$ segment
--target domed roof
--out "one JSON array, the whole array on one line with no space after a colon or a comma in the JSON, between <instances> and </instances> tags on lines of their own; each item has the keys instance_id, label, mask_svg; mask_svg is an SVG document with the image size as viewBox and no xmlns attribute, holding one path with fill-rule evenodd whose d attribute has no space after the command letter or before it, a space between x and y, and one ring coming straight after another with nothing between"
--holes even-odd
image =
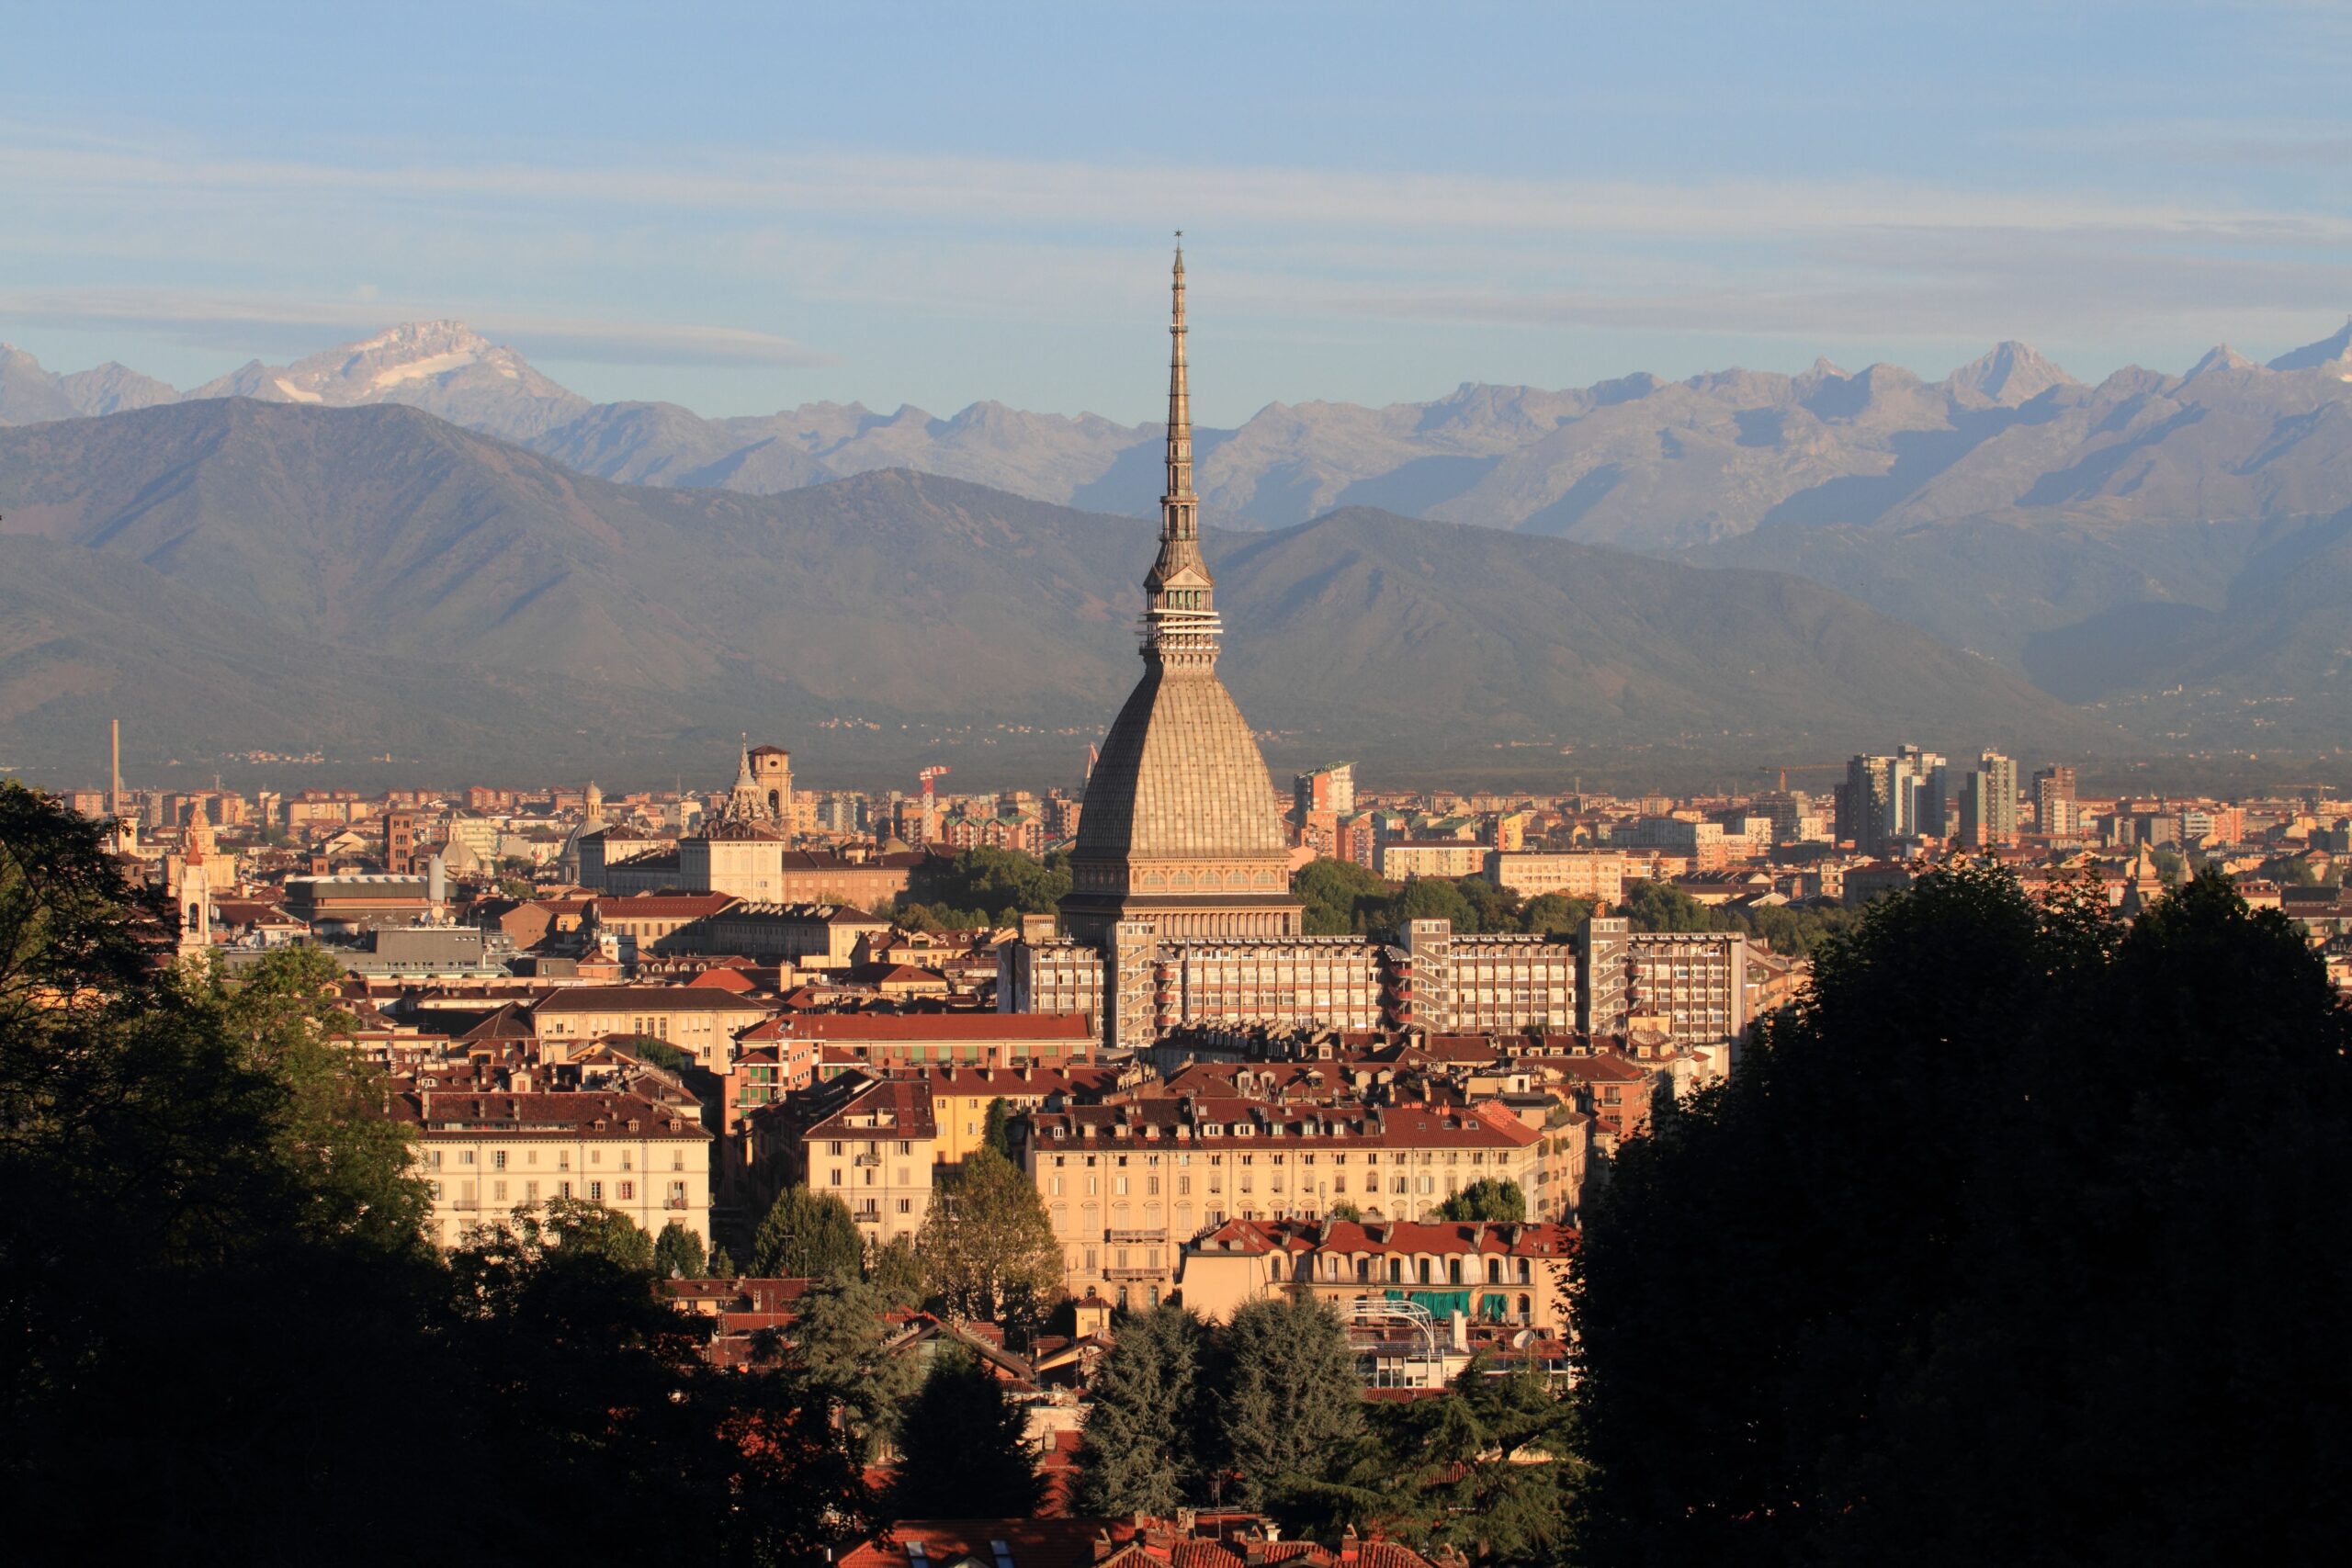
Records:
<instances>
[{"instance_id":1,"label":"domed roof","mask_svg":"<svg viewBox=\"0 0 2352 1568\"><path fill-rule=\"evenodd\" d=\"M1249 725L1212 667L1152 661L1110 728L1089 782L1074 855L1075 859L1286 857L1286 838L1272 794L1268 770Z\"/></svg>"}]
</instances>

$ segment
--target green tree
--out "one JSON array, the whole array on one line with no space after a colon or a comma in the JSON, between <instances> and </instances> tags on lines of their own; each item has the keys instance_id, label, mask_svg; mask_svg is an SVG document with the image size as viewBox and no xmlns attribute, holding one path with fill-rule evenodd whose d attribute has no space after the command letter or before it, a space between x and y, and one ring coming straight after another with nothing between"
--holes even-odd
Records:
<instances>
[{"instance_id":1,"label":"green tree","mask_svg":"<svg viewBox=\"0 0 2352 1568\"><path fill-rule=\"evenodd\" d=\"M255 1070L286 1089L276 1140L277 1157L292 1169L312 1202L305 1227L317 1235L364 1235L375 1245L397 1248L421 1247L428 1202L423 1183L413 1174L413 1154L410 1125L382 1114L390 1093L383 1076L345 1043L354 1021L337 1004L334 990L342 970L324 951L305 945L270 950L232 982L218 964L209 970L200 998Z\"/></svg>"},{"instance_id":2,"label":"green tree","mask_svg":"<svg viewBox=\"0 0 2352 1568\"><path fill-rule=\"evenodd\" d=\"M600 1257L616 1268L634 1275L652 1275L655 1262L655 1242L630 1217L597 1202L584 1199L557 1198L541 1204L517 1205L505 1222L487 1228L511 1231L511 1240L503 1244L532 1255L560 1249ZM485 1248L503 1245L485 1238Z\"/></svg>"},{"instance_id":3,"label":"green tree","mask_svg":"<svg viewBox=\"0 0 2352 1568\"><path fill-rule=\"evenodd\" d=\"M1342 1324L1330 1306L1312 1299L1279 1297L1243 1303L1216 1338L1217 1353L1211 1380L1221 1459L1211 1486L1245 1508L1258 1509L1275 1492L1302 1479L1319 1477L1330 1455L1345 1451L1362 1432L1363 1400Z\"/></svg>"},{"instance_id":4,"label":"green tree","mask_svg":"<svg viewBox=\"0 0 2352 1568\"><path fill-rule=\"evenodd\" d=\"M695 1058L688 1052L657 1037L642 1035L616 1043L621 1050L674 1076L682 1074L698 1065Z\"/></svg>"},{"instance_id":5,"label":"green tree","mask_svg":"<svg viewBox=\"0 0 2352 1568\"><path fill-rule=\"evenodd\" d=\"M873 1249L867 1260L865 1278L890 1307L911 1308L919 1306L924 1299L922 1263L915 1254L910 1238L903 1234L892 1236L888 1242Z\"/></svg>"},{"instance_id":6,"label":"green tree","mask_svg":"<svg viewBox=\"0 0 2352 1568\"><path fill-rule=\"evenodd\" d=\"M1441 1397L1370 1405L1365 1434L1352 1449L1333 1456L1326 1477L1299 1477L1274 1490L1269 1510L1295 1535L1330 1540L1351 1527L1425 1551L1451 1546L1476 1562L1532 1567L1564 1561L1571 1540L1570 1518L1583 1469L1577 1457L1573 1401L1530 1362L1498 1371L1484 1355L1475 1358Z\"/></svg>"},{"instance_id":7,"label":"green tree","mask_svg":"<svg viewBox=\"0 0 2352 1568\"><path fill-rule=\"evenodd\" d=\"M1410 920L1440 919L1450 920L1457 932L1477 931L1477 912L1454 881L1435 877L1415 877L1408 880L1385 914L1385 929L1400 934Z\"/></svg>"},{"instance_id":8,"label":"green tree","mask_svg":"<svg viewBox=\"0 0 2352 1568\"><path fill-rule=\"evenodd\" d=\"M788 1186L779 1192L753 1235L752 1272L761 1278L854 1279L859 1275L865 1246L847 1206L836 1196L800 1186Z\"/></svg>"},{"instance_id":9,"label":"green tree","mask_svg":"<svg viewBox=\"0 0 2352 1568\"><path fill-rule=\"evenodd\" d=\"M1636 880L1626 883L1621 910L1636 931L1666 932L1699 932L1719 929L1711 909L1669 883L1657 880Z\"/></svg>"},{"instance_id":10,"label":"green tree","mask_svg":"<svg viewBox=\"0 0 2352 1568\"><path fill-rule=\"evenodd\" d=\"M1524 1193L1516 1182L1505 1179L1481 1178L1448 1198L1439 1206L1439 1216L1448 1221L1524 1221L1527 1217Z\"/></svg>"},{"instance_id":11,"label":"green tree","mask_svg":"<svg viewBox=\"0 0 2352 1568\"><path fill-rule=\"evenodd\" d=\"M1075 1506L1083 1516L1126 1517L1138 1512L1166 1517L1180 1506L1199 1496L1202 1439L1209 1426L1203 1374L1208 1346L1207 1331L1199 1318L1179 1304L1165 1303L1123 1322L1096 1377L1079 1452Z\"/></svg>"},{"instance_id":12,"label":"green tree","mask_svg":"<svg viewBox=\"0 0 2352 1568\"><path fill-rule=\"evenodd\" d=\"M2290 921L2247 909L2216 873L2194 878L2121 932L2094 888L2036 902L1998 868L1968 864L1873 904L1851 933L1824 945L1808 1001L1764 1021L1739 1072L1623 1150L1574 1263L1586 1456L1593 1465L1581 1529L1592 1561L2083 1564L2317 1560L2352 1520L2352 1502L2331 1481L2352 1461L2352 1370L2338 1352L2352 1318L2341 1268L2352 1242L2345 1206L2309 1201L2352 1179L2352 1021ZM1686 1314L1720 1325L1695 1346L1662 1320Z\"/></svg>"},{"instance_id":13,"label":"green tree","mask_svg":"<svg viewBox=\"0 0 2352 1568\"><path fill-rule=\"evenodd\" d=\"M704 1243L698 1233L677 1220L669 1221L654 1239L652 1253L652 1268L658 1278L703 1278L707 1261Z\"/></svg>"},{"instance_id":14,"label":"green tree","mask_svg":"<svg viewBox=\"0 0 2352 1568\"><path fill-rule=\"evenodd\" d=\"M1043 1496L1043 1482L1026 1438L1027 1414L1001 1380L976 1356L958 1345L938 1351L922 1385L905 1405L898 1430L899 1461L890 1497L891 1514L899 1518L956 1518L1025 1517L1034 1511Z\"/></svg>"},{"instance_id":15,"label":"green tree","mask_svg":"<svg viewBox=\"0 0 2352 1568\"><path fill-rule=\"evenodd\" d=\"M1304 924L1306 933L1329 935L1360 933L1368 931L1367 912L1384 908L1396 889L1363 865L1320 857L1301 869L1293 879L1293 892L1304 903Z\"/></svg>"},{"instance_id":16,"label":"green tree","mask_svg":"<svg viewBox=\"0 0 2352 1568\"><path fill-rule=\"evenodd\" d=\"M1362 1212L1351 1200L1340 1199L1330 1204L1327 1212L1331 1220L1356 1223L1361 1223L1363 1219Z\"/></svg>"},{"instance_id":17,"label":"green tree","mask_svg":"<svg viewBox=\"0 0 2352 1568\"><path fill-rule=\"evenodd\" d=\"M708 1264L711 1277L730 1280L737 1277L737 1269L731 1255L726 1247L720 1246L711 1254Z\"/></svg>"},{"instance_id":18,"label":"green tree","mask_svg":"<svg viewBox=\"0 0 2352 1568\"><path fill-rule=\"evenodd\" d=\"M833 1277L820 1283L802 1300L794 1327L791 1363L813 1395L837 1413L837 1421L852 1437L861 1456L869 1461L896 1430L900 1408L921 1382L922 1367L915 1356L893 1342L899 1337L887 1318L890 1304L877 1288L855 1279Z\"/></svg>"},{"instance_id":19,"label":"green tree","mask_svg":"<svg viewBox=\"0 0 2352 1568\"><path fill-rule=\"evenodd\" d=\"M1596 908L1594 901L1547 892L1530 900L1521 911L1521 929L1527 932L1557 938L1575 934Z\"/></svg>"},{"instance_id":20,"label":"green tree","mask_svg":"<svg viewBox=\"0 0 2352 1568\"><path fill-rule=\"evenodd\" d=\"M1041 862L1020 852L978 846L959 852L952 859L934 857L916 868L899 902L901 913L922 914L930 929L957 929L1014 923L1023 913L1052 913L1071 886L1067 856L1058 852Z\"/></svg>"},{"instance_id":21,"label":"green tree","mask_svg":"<svg viewBox=\"0 0 2352 1568\"><path fill-rule=\"evenodd\" d=\"M991 1099L987 1110L983 1132L983 1144L1009 1163L1017 1163L1017 1155L1013 1144L1012 1114L1007 1102L1001 1098Z\"/></svg>"},{"instance_id":22,"label":"green tree","mask_svg":"<svg viewBox=\"0 0 2352 1568\"><path fill-rule=\"evenodd\" d=\"M1061 1292L1063 1254L1033 1179L993 1150L982 1147L967 1157L957 1170L944 1174L913 1247L923 1270L924 1294L958 1316L1034 1326Z\"/></svg>"},{"instance_id":23,"label":"green tree","mask_svg":"<svg viewBox=\"0 0 2352 1568\"><path fill-rule=\"evenodd\" d=\"M1481 876L1460 878L1454 885L1473 911L1475 925L1467 929L1484 932L1514 932L1521 930L1521 896L1514 890L1498 886Z\"/></svg>"},{"instance_id":24,"label":"green tree","mask_svg":"<svg viewBox=\"0 0 2352 1568\"><path fill-rule=\"evenodd\" d=\"M483 1518L443 1519L381 1481L428 1450L458 1471L504 1479L493 1528L566 1561L684 1550L718 1562L810 1561L866 1529L872 1516L853 1456L821 1407L781 1377L717 1373L701 1360L703 1328L656 1300L647 1279L574 1230L571 1245L552 1245L546 1224L494 1225L448 1260L417 1242L382 1087L334 1045L332 1011L305 957L272 958L242 985L170 963L176 934L158 899L124 885L95 827L16 784L0 784L0 1183L38 1199L0 1208L0 1501L18 1518L109 1517L108 1545L120 1555L216 1561L477 1559L483 1553ZM141 1507L119 1509L120 1474L141 1476Z\"/></svg>"}]
</instances>

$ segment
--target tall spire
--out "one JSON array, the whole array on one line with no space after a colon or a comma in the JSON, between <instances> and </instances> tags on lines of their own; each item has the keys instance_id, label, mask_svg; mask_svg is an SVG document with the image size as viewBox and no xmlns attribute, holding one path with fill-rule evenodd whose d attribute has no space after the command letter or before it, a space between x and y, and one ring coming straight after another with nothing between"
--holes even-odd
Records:
<instances>
[{"instance_id":1,"label":"tall spire","mask_svg":"<svg viewBox=\"0 0 2352 1568\"><path fill-rule=\"evenodd\" d=\"M1185 313L1185 288L1183 258L1179 231L1172 275L1171 351L1165 459L1167 490L1162 498L1164 538L1197 537L1197 499L1193 490L1191 431Z\"/></svg>"},{"instance_id":2,"label":"tall spire","mask_svg":"<svg viewBox=\"0 0 2352 1568\"><path fill-rule=\"evenodd\" d=\"M1198 499L1193 488L1185 312L1185 277L1180 230L1172 271L1171 350L1165 464L1167 489L1161 499L1162 521L1159 552L1146 580L1148 601L1143 650L1148 660L1183 665L1214 666L1222 626L1213 603L1214 581L1199 548Z\"/></svg>"}]
</instances>

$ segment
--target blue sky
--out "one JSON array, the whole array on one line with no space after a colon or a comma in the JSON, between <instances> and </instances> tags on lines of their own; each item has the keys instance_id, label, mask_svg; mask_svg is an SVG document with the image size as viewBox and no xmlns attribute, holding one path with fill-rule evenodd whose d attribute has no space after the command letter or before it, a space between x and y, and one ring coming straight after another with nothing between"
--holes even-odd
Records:
<instances>
[{"instance_id":1,"label":"blue sky","mask_svg":"<svg viewBox=\"0 0 2352 1568\"><path fill-rule=\"evenodd\" d=\"M460 316L592 398L662 397L716 415L830 399L950 412L974 400L1148 419L1158 397L1168 231L1189 232L1199 414L1229 424L1272 400L1427 399L1468 380L1569 386L1625 373L1894 361L1936 377L2005 336L2027 339L2086 378L2133 362L2178 370L2218 340L2263 357L2334 331L2352 308L2352 6L2286 4L1950 6L1110 5L754 6L65 6L9 4L0 22L0 334L62 370L114 357L187 387L256 356L284 360L408 318Z\"/></svg>"}]
</instances>

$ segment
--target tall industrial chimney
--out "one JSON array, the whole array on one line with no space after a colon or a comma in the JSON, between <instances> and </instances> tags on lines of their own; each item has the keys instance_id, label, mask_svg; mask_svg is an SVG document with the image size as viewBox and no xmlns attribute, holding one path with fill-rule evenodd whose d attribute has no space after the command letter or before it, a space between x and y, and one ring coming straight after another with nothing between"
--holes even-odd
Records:
<instances>
[{"instance_id":1,"label":"tall industrial chimney","mask_svg":"<svg viewBox=\"0 0 2352 1568\"><path fill-rule=\"evenodd\" d=\"M110 782L108 796L108 815L119 819L121 815L121 777L119 761L119 719L110 720Z\"/></svg>"}]
</instances>

